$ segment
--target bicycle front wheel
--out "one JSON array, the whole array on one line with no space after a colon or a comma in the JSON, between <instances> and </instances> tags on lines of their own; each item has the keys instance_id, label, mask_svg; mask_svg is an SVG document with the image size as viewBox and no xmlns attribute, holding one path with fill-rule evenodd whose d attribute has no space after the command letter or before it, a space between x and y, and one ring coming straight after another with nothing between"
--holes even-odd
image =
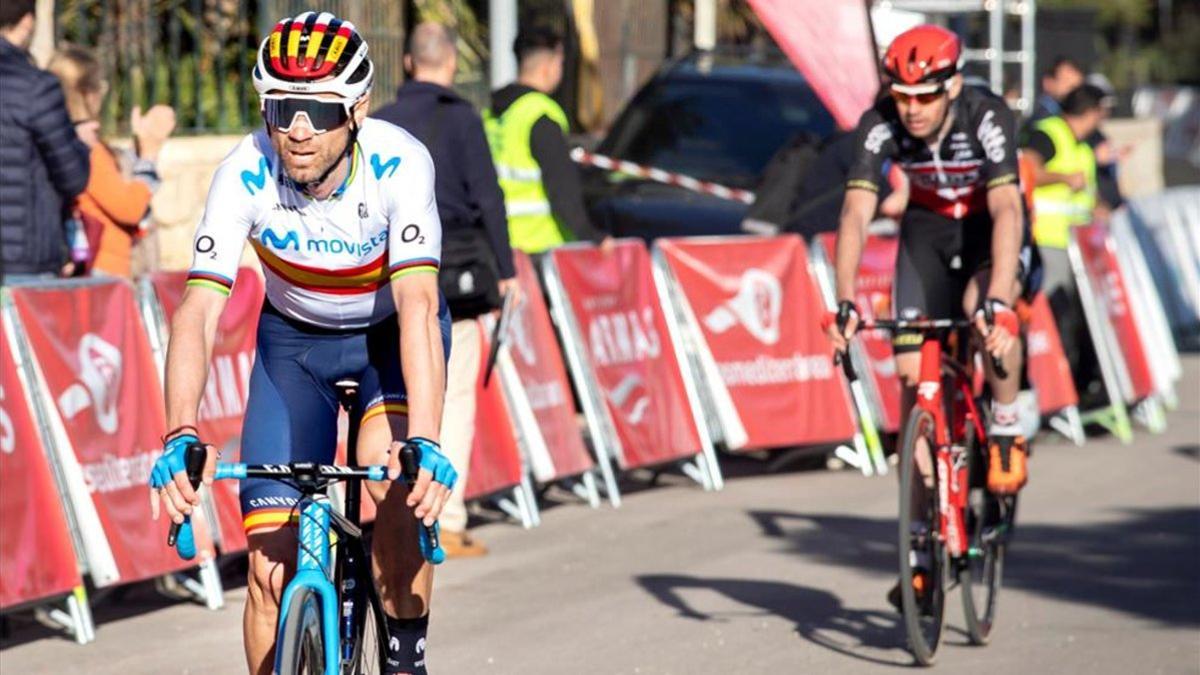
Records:
<instances>
[{"instance_id":1,"label":"bicycle front wheel","mask_svg":"<svg viewBox=\"0 0 1200 675\"><path fill-rule=\"evenodd\" d=\"M287 613L277 646L279 670L279 675L325 675L325 654L322 627L320 597L310 588L299 588L293 597Z\"/></svg>"},{"instance_id":2,"label":"bicycle front wheel","mask_svg":"<svg viewBox=\"0 0 1200 675\"><path fill-rule=\"evenodd\" d=\"M936 427L933 415L917 407L910 415L903 438L900 461L900 510L898 526L900 583L902 612L909 648L918 663L927 666L933 663L942 634L945 590L945 554L938 535L937 482L945 478L938 476L934 460Z\"/></svg>"}]
</instances>

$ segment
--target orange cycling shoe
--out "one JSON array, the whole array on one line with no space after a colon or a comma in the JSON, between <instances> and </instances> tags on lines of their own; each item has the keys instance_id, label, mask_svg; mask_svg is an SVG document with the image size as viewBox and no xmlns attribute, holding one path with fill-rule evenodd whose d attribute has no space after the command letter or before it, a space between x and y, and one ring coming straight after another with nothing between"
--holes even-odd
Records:
<instances>
[{"instance_id":1,"label":"orange cycling shoe","mask_svg":"<svg viewBox=\"0 0 1200 675\"><path fill-rule=\"evenodd\" d=\"M1015 494L1027 483L1027 464L1028 452L1026 438L1022 436L995 435L989 441L989 464L987 480L988 489L994 494L1001 495Z\"/></svg>"}]
</instances>

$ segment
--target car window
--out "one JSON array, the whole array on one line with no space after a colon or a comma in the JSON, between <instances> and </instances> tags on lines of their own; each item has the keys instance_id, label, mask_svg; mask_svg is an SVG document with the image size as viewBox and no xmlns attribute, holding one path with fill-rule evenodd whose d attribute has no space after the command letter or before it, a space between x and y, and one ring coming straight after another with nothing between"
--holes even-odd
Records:
<instances>
[{"instance_id":1,"label":"car window","mask_svg":"<svg viewBox=\"0 0 1200 675\"><path fill-rule=\"evenodd\" d=\"M775 82L681 81L664 80L652 84L638 96L618 122L602 149L619 158L736 187L755 188L763 170L774 153L798 132L805 131L824 137L834 130L834 121L807 85Z\"/></svg>"}]
</instances>

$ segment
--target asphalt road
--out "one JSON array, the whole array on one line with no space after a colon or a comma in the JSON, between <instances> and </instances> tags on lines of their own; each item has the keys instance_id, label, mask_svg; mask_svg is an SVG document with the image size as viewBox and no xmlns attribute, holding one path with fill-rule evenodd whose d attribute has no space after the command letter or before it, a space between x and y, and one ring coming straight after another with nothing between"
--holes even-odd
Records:
<instances>
[{"instance_id":1,"label":"asphalt road","mask_svg":"<svg viewBox=\"0 0 1200 675\"><path fill-rule=\"evenodd\" d=\"M622 509L593 511L568 499L543 512L543 526L529 533L507 523L489 523L475 530L494 550L486 559L448 562L440 572L429 643L429 661L434 673L890 673L911 665L898 618L883 598L895 575L895 480L820 470L767 472L761 462L743 458L728 462L729 481L723 493L707 494L680 478L665 477L658 486L629 493ZM1097 437L1079 449L1048 436L1038 443L1007 568L998 624L990 647L967 647L957 592L948 601L949 632L939 655L938 670L980 673L1200 673L1200 357L1192 355L1168 432L1158 436L1139 430L1132 446ZM0 654L0 670L7 673L159 674L241 672L240 617L246 591L230 568L225 609L216 612L163 599L148 585L132 587L97 604L97 642L82 648L18 617L10 619Z\"/></svg>"}]
</instances>

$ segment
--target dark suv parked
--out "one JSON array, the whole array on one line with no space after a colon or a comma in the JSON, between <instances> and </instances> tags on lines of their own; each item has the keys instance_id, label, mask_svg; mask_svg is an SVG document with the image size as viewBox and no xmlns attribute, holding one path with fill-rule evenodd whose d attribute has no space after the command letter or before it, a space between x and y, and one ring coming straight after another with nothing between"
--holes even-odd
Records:
<instances>
[{"instance_id":1,"label":"dark suv parked","mask_svg":"<svg viewBox=\"0 0 1200 675\"><path fill-rule=\"evenodd\" d=\"M660 72L642 88L616 120L606 138L595 148L598 153L729 186L753 191L759 187L764 167L778 149L802 132L824 139L836 129L835 122L803 77L779 52L720 51L695 53L664 65ZM584 169L584 191L589 211L596 223L618 236L658 237L741 233L740 224L748 208L745 204L593 168Z\"/></svg>"}]
</instances>

